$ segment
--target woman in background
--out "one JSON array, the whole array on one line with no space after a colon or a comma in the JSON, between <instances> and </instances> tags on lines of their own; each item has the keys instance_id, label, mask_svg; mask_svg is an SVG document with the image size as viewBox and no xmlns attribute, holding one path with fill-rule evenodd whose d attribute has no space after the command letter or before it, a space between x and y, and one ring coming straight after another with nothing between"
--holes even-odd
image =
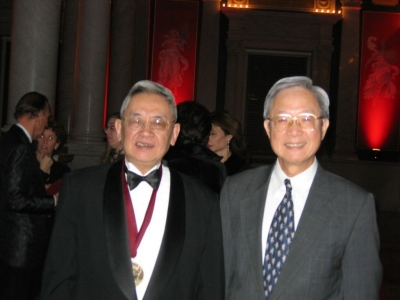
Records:
<instances>
[{"instance_id":1,"label":"woman in background","mask_svg":"<svg viewBox=\"0 0 400 300\"><path fill-rule=\"evenodd\" d=\"M212 128L211 130L207 147L213 151L218 155L222 157L221 162L225 165L228 176L238 173L247 167L249 163L249 156L245 139L242 133L240 122L232 115L228 111L224 110L211 113Z\"/></svg>"},{"instance_id":2,"label":"woman in background","mask_svg":"<svg viewBox=\"0 0 400 300\"><path fill-rule=\"evenodd\" d=\"M104 130L105 134L106 134L107 146L106 152L103 156L101 160L101 164L111 163L115 162L123 157L123 152L121 142L120 144L120 139L117 134L115 127L115 122L117 119L121 119L119 111L108 115L107 120L107 125Z\"/></svg>"},{"instance_id":3,"label":"woman in background","mask_svg":"<svg viewBox=\"0 0 400 300\"><path fill-rule=\"evenodd\" d=\"M42 135L37 138L38 145L37 146L37 158L39 162L42 175L47 189L51 185L59 180L61 180L64 174L72 170L66 165L60 162L56 161L53 157L66 141L66 133L64 128L62 124L54 120L49 120L47 125Z\"/></svg>"}]
</instances>

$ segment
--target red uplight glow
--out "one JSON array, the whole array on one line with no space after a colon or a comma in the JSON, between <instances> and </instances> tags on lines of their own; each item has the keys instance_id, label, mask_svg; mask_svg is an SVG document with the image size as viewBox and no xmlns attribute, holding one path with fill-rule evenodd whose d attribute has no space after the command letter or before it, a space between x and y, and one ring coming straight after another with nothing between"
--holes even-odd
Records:
<instances>
[{"instance_id":1,"label":"red uplight glow","mask_svg":"<svg viewBox=\"0 0 400 300\"><path fill-rule=\"evenodd\" d=\"M363 17L362 44L361 49L359 98L358 113L357 149L371 149L375 148L390 151L399 151L399 123L400 119L399 115L400 103L400 23L398 13L364 12Z\"/></svg>"},{"instance_id":2,"label":"red uplight glow","mask_svg":"<svg viewBox=\"0 0 400 300\"><path fill-rule=\"evenodd\" d=\"M361 133L364 138L364 141L368 149L376 148L381 149L387 146L387 141L393 131L398 125L398 116L399 106L396 100L382 97L380 98L376 98L372 100L360 103L359 108L359 125Z\"/></svg>"}]
</instances>

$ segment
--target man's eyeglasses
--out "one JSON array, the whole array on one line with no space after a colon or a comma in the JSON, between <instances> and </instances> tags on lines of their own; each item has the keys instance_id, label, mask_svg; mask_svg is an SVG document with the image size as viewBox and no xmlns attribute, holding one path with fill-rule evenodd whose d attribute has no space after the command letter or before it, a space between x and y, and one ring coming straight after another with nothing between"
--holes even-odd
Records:
<instances>
[{"instance_id":1,"label":"man's eyeglasses","mask_svg":"<svg viewBox=\"0 0 400 300\"><path fill-rule=\"evenodd\" d=\"M139 130L144 128L146 123L148 123L151 130L160 132L166 130L169 126L170 124L175 122L174 120L172 121L167 121L161 118L156 118L146 121L140 117L134 116L135 117L127 118L128 119L122 118L122 121L126 122L127 126L132 130Z\"/></svg>"},{"instance_id":2,"label":"man's eyeglasses","mask_svg":"<svg viewBox=\"0 0 400 300\"><path fill-rule=\"evenodd\" d=\"M325 117L318 117L313 114L307 113L301 113L297 117L293 117L288 114L280 114L271 118L266 119L271 121L273 129L279 132L283 132L288 130L296 120L297 127L298 126L304 131L312 131L316 129L316 121Z\"/></svg>"}]
</instances>

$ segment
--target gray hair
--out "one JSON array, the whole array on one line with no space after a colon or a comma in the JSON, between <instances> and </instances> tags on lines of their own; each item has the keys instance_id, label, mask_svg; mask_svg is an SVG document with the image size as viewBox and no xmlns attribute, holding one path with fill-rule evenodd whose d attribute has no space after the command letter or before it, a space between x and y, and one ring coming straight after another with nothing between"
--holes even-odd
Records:
<instances>
[{"instance_id":1,"label":"gray hair","mask_svg":"<svg viewBox=\"0 0 400 300\"><path fill-rule=\"evenodd\" d=\"M123 117L124 113L128 106L133 96L140 93L156 94L164 97L168 104L175 121L177 120L177 110L174 97L171 91L167 88L162 85L152 81L147 80L143 80L136 83L130 90L124 100L121 107L120 112L121 117Z\"/></svg>"},{"instance_id":2,"label":"gray hair","mask_svg":"<svg viewBox=\"0 0 400 300\"><path fill-rule=\"evenodd\" d=\"M327 93L320 87L312 85L312 81L310 78L303 76L295 76L293 77L289 77L283 78L279 80L272 86L267 95L264 104L264 110L263 115L264 119L270 118L269 113L273 103L278 93L283 90L295 87L301 87L310 91L314 94L317 100L319 106L322 112L322 117L329 118L329 97Z\"/></svg>"}]
</instances>

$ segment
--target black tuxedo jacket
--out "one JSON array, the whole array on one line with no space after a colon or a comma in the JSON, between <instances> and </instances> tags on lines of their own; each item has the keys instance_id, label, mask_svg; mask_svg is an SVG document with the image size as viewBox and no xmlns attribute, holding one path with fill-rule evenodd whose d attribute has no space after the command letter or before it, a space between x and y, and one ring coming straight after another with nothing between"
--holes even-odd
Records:
<instances>
[{"instance_id":1,"label":"black tuxedo jacket","mask_svg":"<svg viewBox=\"0 0 400 300\"><path fill-rule=\"evenodd\" d=\"M45 268L42 289L42 299L93 299L100 300L136 299L134 280L132 273L121 178L121 161L110 166L92 167L65 174L60 195L60 202ZM194 179L171 169L170 198L165 231L160 250L144 299L224 299L224 279L223 256L219 202L216 194Z\"/></svg>"},{"instance_id":2,"label":"black tuxedo jacket","mask_svg":"<svg viewBox=\"0 0 400 300\"><path fill-rule=\"evenodd\" d=\"M43 267L46 252L51 233L52 219L54 211L54 196L47 196L38 161L36 157L36 147L32 145L24 132L20 127L14 125L3 136L0 140L0 261L6 265L22 268L39 268Z\"/></svg>"}]
</instances>

